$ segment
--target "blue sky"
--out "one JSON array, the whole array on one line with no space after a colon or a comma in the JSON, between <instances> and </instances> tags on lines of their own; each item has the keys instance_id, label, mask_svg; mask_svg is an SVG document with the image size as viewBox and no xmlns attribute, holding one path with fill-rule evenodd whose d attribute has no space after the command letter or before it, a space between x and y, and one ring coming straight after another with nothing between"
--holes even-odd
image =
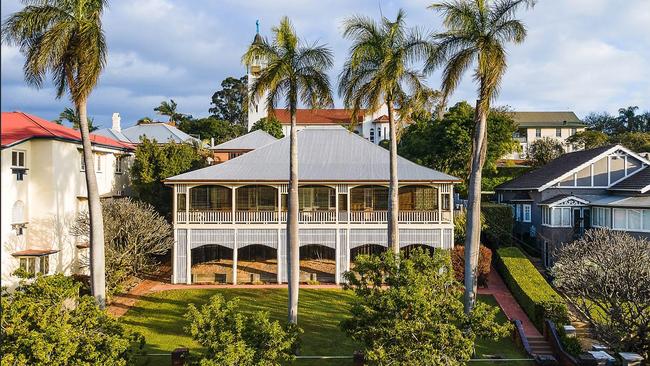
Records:
<instances>
[{"instance_id":1,"label":"blue sky","mask_svg":"<svg viewBox=\"0 0 650 366\"><path fill-rule=\"evenodd\" d=\"M255 33L255 20L260 19L262 35L268 35L272 26L285 14L291 18L301 38L311 42L327 43L335 53L335 66L331 73L333 83L346 56L349 43L341 37L341 20L352 14L361 14L378 18L381 12L392 19L400 7L406 10L408 24L434 31L441 29L440 16L426 8L433 0L392 1L382 0L353 1L345 0L324 1L310 0L224 0L220 1L142 0L134 1L112 0L104 16L104 25L109 48L108 64L89 102L89 113L102 126L109 126L112 112L121 112L123 125L130 125L143 116L157 117L152 109L163 100L173 98L179 105L179 111L197 116L207 116L211 96L226 76L242 76L246 70L239 60ZM533 10L519 12L529 31L525 44L509 46L509 66L496 105L507 105L516 110L573 110L581 117L592 111L608 111L613 114L620 106L637 105L645 111L650 107L650 0L539 0ZM48 85L39 91L24 84L21 68L24 60L17 49L1 45L1 107L3 111L20 110L53 120L69 102L65 99L55 101L53 89ZM475 100L475 88L468 74L451 101ZM18 0L3 0L1 4L2 20L22 7ZM436 88L439 84L439 74L429 76L429 86Z\"/></svg>"}]
</instances>

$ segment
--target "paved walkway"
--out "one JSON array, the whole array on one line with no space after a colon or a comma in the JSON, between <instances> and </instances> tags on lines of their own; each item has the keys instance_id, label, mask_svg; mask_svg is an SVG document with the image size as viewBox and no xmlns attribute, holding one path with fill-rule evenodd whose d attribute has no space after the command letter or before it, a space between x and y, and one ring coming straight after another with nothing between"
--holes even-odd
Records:
<instances>
[{"instance_id":1,"label":"paved walkway","mask_svg":"<svg viewBox=\"0 0 650 366\"><path fill-rule=\"evenodd\" d=\"M526 314L516 301L494 267L492 268L488 278L488 288L479 288L478 293L493 295L501 308L509 320L521 320L526 336L529 337L541 336L540 332L535 327Z\"/></svg>"}]
</instances>

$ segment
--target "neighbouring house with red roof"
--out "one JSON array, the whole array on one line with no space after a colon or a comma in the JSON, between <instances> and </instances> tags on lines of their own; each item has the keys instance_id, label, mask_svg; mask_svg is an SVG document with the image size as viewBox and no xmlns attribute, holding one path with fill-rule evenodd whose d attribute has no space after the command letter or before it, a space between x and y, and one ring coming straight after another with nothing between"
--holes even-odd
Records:
<instances>
[{"instance_id":1,"label":"neighbouring house with red roof","mask_svg":"<svg viewBox=\"0 0 650 366\"><path fill-rule=\"evenodd\" d=\"M2 286L14 288L19 280L11 274L20 268L32 273L54 274L59 272L67 274L83 273L88 246L70 234L70 227L79 213L87 209L87 195L81 139L78 131L23 112L1 112L1 221L2 265L1 278ZM129 190L128 169L131 164L134 149L131 144L105 137L91 134L97 181L101 197L127 196Z\"/></svg>"}]
</instances>

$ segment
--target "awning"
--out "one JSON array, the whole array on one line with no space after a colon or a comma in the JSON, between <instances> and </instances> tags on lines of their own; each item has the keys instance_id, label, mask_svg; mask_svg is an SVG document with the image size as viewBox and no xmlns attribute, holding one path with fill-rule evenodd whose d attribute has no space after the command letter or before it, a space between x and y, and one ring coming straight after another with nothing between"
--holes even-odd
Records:
<instances>
[{"instance_id":1,"label":"awning","mask_svg":"<svg viewBox=\"0 0 650 366\"><path fill-rule=\"evenodd\" d=\"M33 256L36 257L44 256L54 254L59 252L59 250L52 250L32 249L28 249L26 250L20 251L12 253L12 256L17 257Z\"/></svg>"},{"instance_id":2,"label":"awning","mask_svg":"<svg viewBox=\"0 0 650 366\"><path fill-rule=\"evenodd\" d=\"M76 248L81 249L86 249L90 247L90 244L87 242L83 243L81 243L76 245Z\"/></svg>"}]
</instances>

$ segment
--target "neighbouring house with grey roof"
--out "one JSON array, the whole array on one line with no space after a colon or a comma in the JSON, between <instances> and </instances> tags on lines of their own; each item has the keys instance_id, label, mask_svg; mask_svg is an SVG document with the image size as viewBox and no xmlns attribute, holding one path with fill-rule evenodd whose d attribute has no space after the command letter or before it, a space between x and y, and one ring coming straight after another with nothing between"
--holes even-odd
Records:
<instances>
[{"instance_id":1,"label":"neighbouring house with grey roof","mask_svg":"<svg viewBox=\"0 0 650 366\"><path fill-rule=\"evenodd\" d=\"M164 182L173 187L173 221L175 236L172 282L177 283L222 282L234 283L257 282L287 282L286 224L289 171L289 137L284 137L228 161L168 178ZM342 282L342 273L350 269L350 263L359 253L373 253L387 248L387 223L389 171L389 151L343 128L306 128L298 132L300 256L301 260L301 281ZM400 157L398 161L399 191L399 245L407 250L416 245L431 248L453 248L453 187L460 179L419 165Z\"/></svg>"},{"instance_id":2,"label":"neighbouring house with grey roof","mask_svg":"<svg viewBox=\"0 0 650 366\"><path fill-rule=\"evenodd\" d=\"M112 117L112 127L96 130L94 134L103 136L137 145L141 142L141 138L145 137L150 140L154 140L158 143L162 144L171 142L178 143L194 143L203 144L200 140L182 131L177 128L166 123L160 122L150 123L137 125L122 129L121 126L121 119L118 113L114 113Z\"/></svg>"},{"instance_id":3,"label":"neighbouring house with grey roof","mask_svg":"<svg viewBox=\"0 0 650 366\"><path fill-rule=\"evenodd\" d=\"M260 130L256 130L209 148L213 154L213 163L218 164L239 156L245 153L256 149L277 141L276 138L264 131Z\"/></svg>"},{"instance_id":4,"label":"neighbouring house with grey roof","mask_svg":"<svg viewBox=\"0 0 650 366\"><path fill-rule=\"evenodd\" d=\"M535 140L547 137L555 139L563 143L566 152L571 152L577 150L574 146L566 143L566 139L571 136L586 129L586 124L581 121L572 111L546 111L526 112L516 111L511 113L514 120L518 127L514 137L520 144L520 151L509 154L504 159L509 160L522 161L526 160L529 147Z\"/></svg>"},{"instance_id":5,"label":"neighbouring house with grey roof","mask_svg":"<svg viewBox=\"0 0 650 366\"><path fill-rule=\"evenodd\" d=\"M580 237L586 229L594 227L625 231L634 236L650 238L650 161L620 145L611 145L593 149L568 153L542 167L496 187L497 201L512 205L515 221L514 234L520 238L535 244L541 253L545 267L553 263L553 251L561 245Z\"/></svg>"}]
</instances>

